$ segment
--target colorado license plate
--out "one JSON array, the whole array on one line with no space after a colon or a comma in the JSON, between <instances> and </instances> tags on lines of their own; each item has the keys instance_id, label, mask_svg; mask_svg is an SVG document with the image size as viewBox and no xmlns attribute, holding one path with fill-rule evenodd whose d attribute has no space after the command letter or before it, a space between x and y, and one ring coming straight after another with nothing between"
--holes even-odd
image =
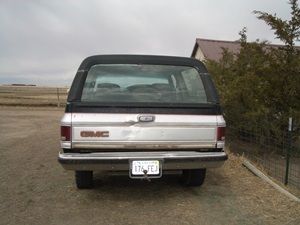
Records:
<instances>
[{"instance_id":1,"label":"colorado license plate","mask_svg":"<svg viewBox=\"0 0 300 225\"><path fill-rule=\"evenodd\" d=\"M158 160L134 160L130 162L130 177L133 178L141 178L145 176L146 173L147 177L154 178L156 178L161 177L161 162Z\"/></svg>"}]
</instances>

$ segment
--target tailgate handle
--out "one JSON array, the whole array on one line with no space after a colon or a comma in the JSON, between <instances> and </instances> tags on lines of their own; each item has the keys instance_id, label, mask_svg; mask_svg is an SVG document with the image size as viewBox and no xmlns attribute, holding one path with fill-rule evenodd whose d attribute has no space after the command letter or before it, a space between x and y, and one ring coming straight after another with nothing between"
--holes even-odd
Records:
<instances>
[{"instance_id":1,"label":"tailgate handle","mask_svg":"<svg viewBox=\"0 0 300 225\"><path fill-rule=\"evenodd\" d=\"M141 122L153 122L155 120L155 116L153 115L142 115L138 116L138 121Z\"/></svg>"}]
</instances>

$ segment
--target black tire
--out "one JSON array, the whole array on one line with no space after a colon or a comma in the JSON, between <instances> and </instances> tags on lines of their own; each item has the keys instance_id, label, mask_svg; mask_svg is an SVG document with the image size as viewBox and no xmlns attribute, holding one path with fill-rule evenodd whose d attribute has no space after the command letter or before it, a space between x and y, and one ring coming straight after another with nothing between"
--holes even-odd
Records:
<instances>
[{"instance_id":1,"label":"black tire","mask_svg":"<svg viewBox=\"0 0 300 225\"><path fill-rule=\"evenodd\" d=\"M181 183L186 186L201 186L203 183L205 179L206 173L206 169L190 169L188 170L183 170L183 172L181 178Z\"/></svg>"},{"instance_id":2,"label":"black tire","mask_svg":"<svg viewBox=\"0 0 300 225\"><path fill-rule=\"evenodd\" d=\"M75 171L75 177L76 185L78 189L89 189L93 187L93 171Z\"/></svg>"}]
</instances>

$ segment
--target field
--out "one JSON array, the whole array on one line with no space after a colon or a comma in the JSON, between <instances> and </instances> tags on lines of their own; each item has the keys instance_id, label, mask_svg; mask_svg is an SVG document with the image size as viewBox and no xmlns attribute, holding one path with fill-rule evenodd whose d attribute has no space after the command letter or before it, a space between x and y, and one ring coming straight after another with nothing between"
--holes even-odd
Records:
<instances>
[{"instance_id":1,"label":"field","mask_svg":"<svg viewBox=\"0 0 300 225\"><path fill-rule=\"evenodd\" d=\"M18 86L0 86L0 105L13 106L56 106L60 105L61 106L65 105L67 94L68 88L43 87ZM58 98L59 95L59 100Z\"/></svg>"}]
</instances>

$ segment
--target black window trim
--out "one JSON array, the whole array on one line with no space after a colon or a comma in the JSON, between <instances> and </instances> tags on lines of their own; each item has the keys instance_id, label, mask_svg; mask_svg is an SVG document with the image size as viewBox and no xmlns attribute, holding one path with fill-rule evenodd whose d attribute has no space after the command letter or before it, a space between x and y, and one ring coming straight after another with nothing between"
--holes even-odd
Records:
<instances>
[{"instance_id":1,"label":"black window trim","mask_svg":"<svg viewBox=\"0 0 300 225\"><path fill-rule=\"evenodd\" d=\"M183 66L187 66L195 68L198 72L202 80L207 97L208 102L210 102L219 105L219 100L218 95L216 89L206 68L203 63L193 58L182 57L166 56L157 56L135 55L99 55L86 58L81 64L76 74L69 92L68 98L67 100L69 103L74 102L81 102L81 99L83 88L88 72L92 66L99 64L134 64L157 65L166 65ZM199 104L194 104L194 108L200 106ZM181 104L183 108L185 104Z\"/></svg>"}]
</instances>

